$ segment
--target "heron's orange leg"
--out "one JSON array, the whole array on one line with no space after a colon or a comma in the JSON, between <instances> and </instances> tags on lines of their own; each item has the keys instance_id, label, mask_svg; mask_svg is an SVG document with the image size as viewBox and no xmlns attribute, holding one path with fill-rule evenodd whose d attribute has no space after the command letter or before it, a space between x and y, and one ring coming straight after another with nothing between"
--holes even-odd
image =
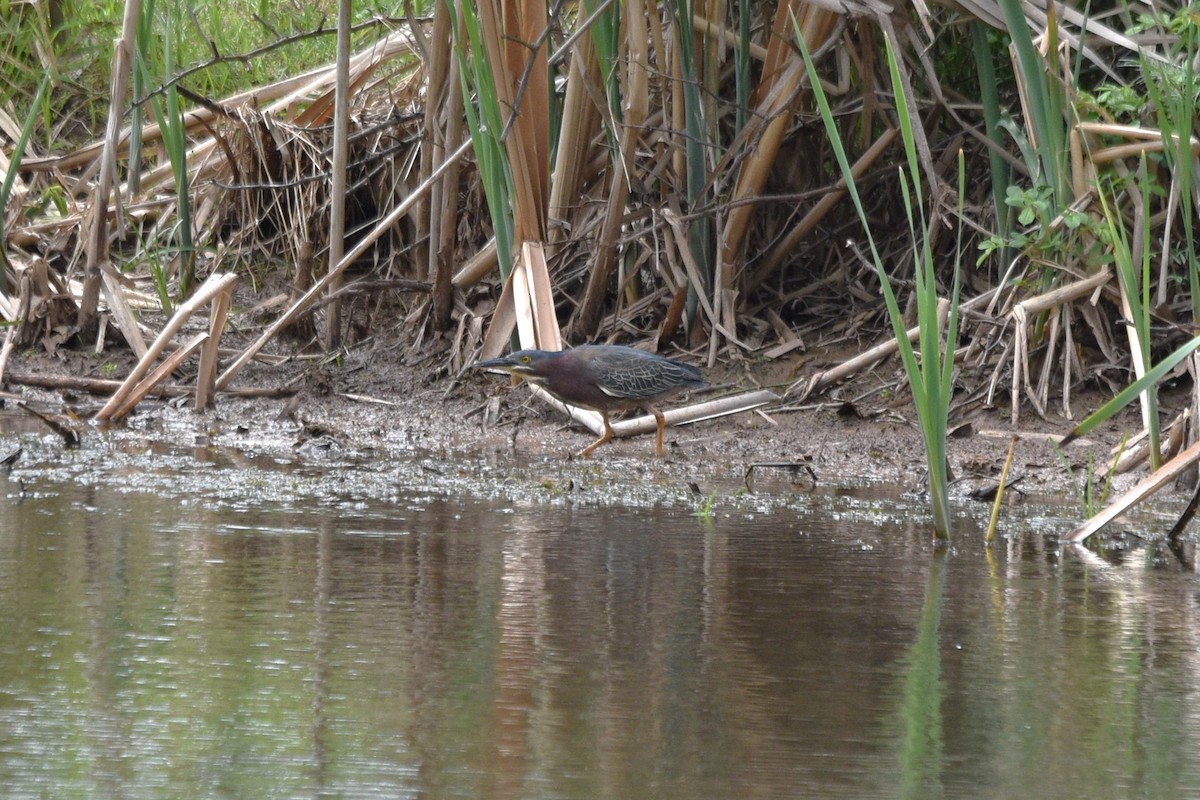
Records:
<instances>
[{"instance_id":1,"label":"heron's orange leg","mask_svg":"<svg viewBox=\"0 0 1200 800\"><path fill-rule=\"evenodd\" d=\"M591 453L599 447L612 439L614 435L610 424L607 412L601 412L604 425L604 434L598 439L579 453L579 457L584 458L590 457Z\"/></svg>"}]
</instances>

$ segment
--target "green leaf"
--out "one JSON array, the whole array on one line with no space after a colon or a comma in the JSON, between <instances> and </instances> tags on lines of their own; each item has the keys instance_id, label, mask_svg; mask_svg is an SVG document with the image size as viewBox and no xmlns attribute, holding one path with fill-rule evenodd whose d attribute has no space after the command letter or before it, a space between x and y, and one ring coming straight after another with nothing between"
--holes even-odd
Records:
<instances>
[{"instance_id":1,"label":"green leaf","mask_svg":"<svg viewBox=\"0 0 1200 800\"><path fill-rule=\"evenodd\" d=\"M1200 336L1197 336L1160 361L1141 378L1131 384L1081 422L1061 441L1060 446L1064 446L1076 439L1085 435L1113 416L1145 391L1151 388L1181 361L1200 347Z\"/></svg>"}]
</instances>

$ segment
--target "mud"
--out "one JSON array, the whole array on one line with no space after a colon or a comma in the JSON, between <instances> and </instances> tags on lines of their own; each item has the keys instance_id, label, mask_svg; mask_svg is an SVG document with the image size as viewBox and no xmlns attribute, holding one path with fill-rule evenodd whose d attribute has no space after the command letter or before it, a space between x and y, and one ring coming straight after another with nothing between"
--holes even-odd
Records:
<instances>
[{"instance_id":1,"label":"mud","mask_svg":"<svg viewBox=\"0 0 1200 800\"><path fill-rule=\"evenodd\" d=\"M77 421L84 440L99 436L145 448L150 442L195 459L263 458L363 466L383 480L484 495L529 495L534 501L558 498L636 505L669 503L701 507L715 497L795 502L813 488L873 487L896 496L921 493L926 459L910 401L898 380L897 365L892 362L799 404L786 397L778 406L668 429L666 457L655 458L652 435L613 441L585 460L574 455L594 438L588 430L530 396L529 390L504 378L471 372L448 374L444 355L406 356L403 347L379 343L345 352L339 360L297 357L282 365L251 364L237 379L237 388L295 387L292 396L247 399L221 395L215 409L197 414L188 400L145 400L130 418L106 432ZM1040 418L1026 409L1015 428L1007 404L975 404L953 410L949 456L960 510L987 518L988 503L969 499L971 492L996 484L1013 434L1019 435L1011 475L1018 480L1012 502L1034 500L1069 505L1077 503L1090 458L1101 464L1121 436L1121 427L1137 428L1130 412L1107 429L1067 449L1074 476L1046 434L1065 434L1073 423L1061 417ZM712 389L695 397L767 387L780 394L817 365L798 362L721 364L705 372ZM119 352L100 355L61 350L52 358L36 353L18 354L8 366L11 372L98 378L126 374L132 362ZM30 406L84 420L99 407L104 397L9 385ZM1133 484L1143 472L1116 477L1114 491ZM1091 407L1076 395L1077 419Z\"/></svg>"}]
</instances>

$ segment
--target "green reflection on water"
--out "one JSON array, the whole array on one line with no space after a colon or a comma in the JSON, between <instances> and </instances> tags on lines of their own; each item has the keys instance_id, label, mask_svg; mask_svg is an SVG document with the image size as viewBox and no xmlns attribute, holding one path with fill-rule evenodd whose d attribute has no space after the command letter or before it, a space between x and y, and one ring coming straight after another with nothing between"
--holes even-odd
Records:
<instances>
[{"instance_id":1,"label":"green reflection on water","mask_svg":"<svg viewBox=\"0 0 1200 800\"><path fill-rule=\"evenodd\" d=\"M963 543L954 555L930 559L920 518L909 528L853 512L836 497L818 498L811 513L719 515L701 524L686 510L519 506L429 496L388 503L281 505L245 494L237 503L49 481L22 499L10 483L0 502L0 782L7 798L396 796L517 798L934 797L1173 797L1200 794L1196 749L1197 627L1194 574L1130 557L1116 566L1057 552L1038 536L1014 539L992 556ZM247 488L273 480L268 472L245 477ZM888 511L903 520L905 509L890 497Z\"/></svg>"}]
</instances>

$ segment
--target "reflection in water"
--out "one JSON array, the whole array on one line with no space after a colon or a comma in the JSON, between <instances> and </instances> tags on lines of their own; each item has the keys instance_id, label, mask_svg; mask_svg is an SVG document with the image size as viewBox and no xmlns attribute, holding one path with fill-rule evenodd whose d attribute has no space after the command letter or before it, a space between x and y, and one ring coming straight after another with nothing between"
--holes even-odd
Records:
<instances>
[{"instance_id":1,"label":"reflection in water","mask_svg":"<svg viewBox=\"0 0 1200 800\"><path fill-rule=\"evenodd\" d=\"M936 798L944 795L940 778L944 747L942 719L942 691L940 665L940 625L944 598L947 552L940 549L932 553L926 591L915 640L904 665L901 713L903 732L900 738L901 796L905 798Z\"/></svg>"},{"instance_id":2,"label":"reflection in water","mask_svg":"<svg viewBox=\"0 0 1200 800\"><path fill-rule=\"evenodd\" d=\"M1199 795L1196 578L1154 554L1135 553L1118 565L1053 549L1039 536L1016 537L988 554L964 536L955 553L931 558L921 526L883 525L845 498L826 497L808 513L737 514L707 523L679 510L519 506L423 496L386 504L362 501L300 509L266 501L210 502L63 483L21 499L10 485L0 498L0 782L7 798L307 797L640 798L1195 796Z\"/></svg>"}]
</instances>

